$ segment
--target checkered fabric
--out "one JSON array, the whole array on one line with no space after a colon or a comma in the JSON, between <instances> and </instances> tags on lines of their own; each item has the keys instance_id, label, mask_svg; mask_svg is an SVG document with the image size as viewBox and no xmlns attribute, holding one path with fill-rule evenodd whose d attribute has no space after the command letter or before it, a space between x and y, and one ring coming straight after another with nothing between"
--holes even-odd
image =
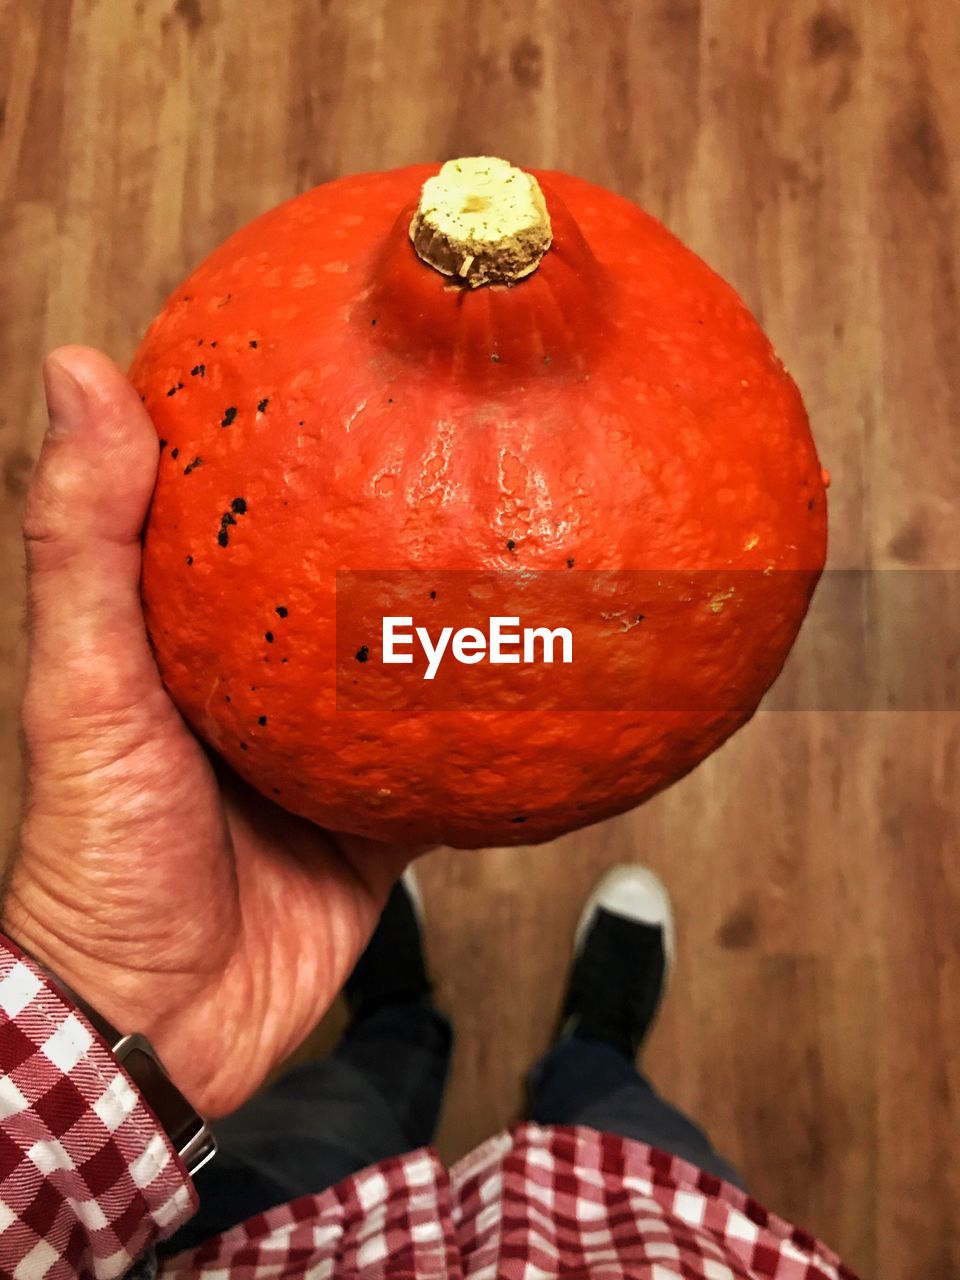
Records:
<instances>
[{"instance_id":1,"label":"checkered fabric","mask_svg":"<svg viewBox=\"0 0 960 1280\"><path fill-rule=\"evenodd\" d=\"M464 1280L549 1280L560 1275L595 1280L857 1280L825 1246L766 1211L747 1195L679 1159L641 1144L584 1128L523 1126L492 1139L447 1173L433 1152L421 1150L363 1171L326 1192L277 1207L161 1265L163 1280ZM0 943L0 1280L52 1280L121 1276L154 1239L168 1234L196 1208L192 1186L153 1117L93 1031L14 947Z\"/></svg>"},{"instance_id":2,"label":"checkered fabric","mask_svg":"<svg viewBox=\"0 0 960 1280\"><path fill-rule=\"evenodd\" d=\"M107 1047L88 1024L11 941L0 939L0 1276L5 1280L106 1280L122 1276L153 1239L167 1235L195 1211L197 1201L191 1181L152 1114Z\"/></svg>"},{"instance_id":3,"label":"checkered fabric","mask_svg":"<svg viewBox=\"0 0 960 1280\"><path fill-rule=\"evenodd\" d=\"M740 1191L674 1157L640 1144L588 1129L526 1125L492 1139L447 1174L432 1152L420 1151L361 1172L326 1193L278 1207L165 1264L163 1280L264 1280L270 1278L378 1280L391 1277L413 1280L549 1280L561 1276L605 1280L857 1280L832 1252L770 1213Z\"/></svg>"}]
</instances>

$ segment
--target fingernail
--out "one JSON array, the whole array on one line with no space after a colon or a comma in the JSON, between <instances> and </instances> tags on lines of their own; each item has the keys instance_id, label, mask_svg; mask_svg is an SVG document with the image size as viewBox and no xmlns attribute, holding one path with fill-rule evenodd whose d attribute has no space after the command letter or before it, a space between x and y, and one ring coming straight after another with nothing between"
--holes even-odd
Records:
<instances>
[{"instance_id":1,"label":"fingernail","mask_svg":"<svg viewBox=\"0 0 960 1280\"><path fill-rule=\"evenodd\" d=\"M61 363L56 355L48 355L43 364L43 376L49 420L48 437L59 438L69 436L79 428L83 421L86 403L86 391L70 369Z\"/></svg>"}]
</instances>

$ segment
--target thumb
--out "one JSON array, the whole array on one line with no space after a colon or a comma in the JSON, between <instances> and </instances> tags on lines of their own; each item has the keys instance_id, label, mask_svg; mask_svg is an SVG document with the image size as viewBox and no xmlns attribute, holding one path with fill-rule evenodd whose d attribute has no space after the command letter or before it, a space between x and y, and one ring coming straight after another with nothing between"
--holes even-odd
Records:
<instances>
[{"instance_id":1,"label":"thumb","mask_svg":"<svg viewBox=\"0 0 960 1280\"><path fill-rule=\"evenodd\" d=\"M110 359L95 350L65 346L53 352L44 363L44 378L50 423L27 497L23 526L27 557L31 656L26 721L51 718L54 724L90 715L97 717L131 706L160 685L146 638L139 594L141 531L155 482L159 447L155 430L134 389Z\"/></svg>"}]
</instances>

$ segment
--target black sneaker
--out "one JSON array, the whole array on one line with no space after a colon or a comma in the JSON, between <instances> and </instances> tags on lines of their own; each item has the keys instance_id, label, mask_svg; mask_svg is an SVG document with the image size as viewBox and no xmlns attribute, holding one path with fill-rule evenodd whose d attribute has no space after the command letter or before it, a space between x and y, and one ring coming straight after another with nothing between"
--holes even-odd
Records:
<instances>
[{"instance_id":1,"label":"black sneaker","mask_svg":"<svg viewBox=\"0 0 960 1280\"><path fill-rule=\"evenodd\" d=\"M608 872L596 887L583 912L576 934L573 967L564 1006L559 1039L574 1037L606 1042L633 1061L652 1024L663 994L674 951L674 928L669 898L665 887L650 869L625 864Z\"/></svg>"},{"instance_id":2,"label":"black sneaker","mask_svg":"<svg viewBox=\"0 0 960 1280\"><path fill-rule=\"evenodd\" d=\"M427 974L422 945L422 901L414 874L410 869L393 888L369 943L344 986L344 997L354 1020L384 1005L428 998L432 988Z\"/></svg>"}]
</instances>

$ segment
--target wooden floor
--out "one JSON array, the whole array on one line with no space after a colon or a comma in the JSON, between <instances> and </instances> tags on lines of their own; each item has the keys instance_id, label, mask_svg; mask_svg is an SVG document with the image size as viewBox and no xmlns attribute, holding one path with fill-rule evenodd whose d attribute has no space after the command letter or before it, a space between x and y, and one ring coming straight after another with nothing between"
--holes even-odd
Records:
<instances>
[{"instance_id":1,"label":"wooden floor","mask_svg":"<svg viewBox=\"0 0 960 1280\"><path fill-rule=\"evenodd\" d=\"M278 0L0 0L3 133L0 145L0 368L4 500L0 506L0 674L2 801L11 830L20 784L14 711L23 661L17 507L43 429L36 368L43 349L69 339L101 344L122 362L168 288L229 231L283 197L341 173L463 154L498 152L523 165L560 166L638 199L732 280L762 320L805 392L823 461L830 468L833 566L960 568L960 239L960 9L955 0ZM863 1275L887 1280L947 1280L960 1274L960 850L957 833L960 720L956 682L909 667L905 679L935 683L927 711L767 711L686 782L634 814L541 849L436 856L423 869L432 957L461 1038L440 1145L449 1157L521 1113L523 1071L548 1040L579 905L599 872L622 859L650 862L671 885L680 922L680 961L647 1061L654 1079L706 1124L764 1201L827 1237ZM796 654L814 695L822 676L809 638Z\"/></svg>"}]
</instances>

